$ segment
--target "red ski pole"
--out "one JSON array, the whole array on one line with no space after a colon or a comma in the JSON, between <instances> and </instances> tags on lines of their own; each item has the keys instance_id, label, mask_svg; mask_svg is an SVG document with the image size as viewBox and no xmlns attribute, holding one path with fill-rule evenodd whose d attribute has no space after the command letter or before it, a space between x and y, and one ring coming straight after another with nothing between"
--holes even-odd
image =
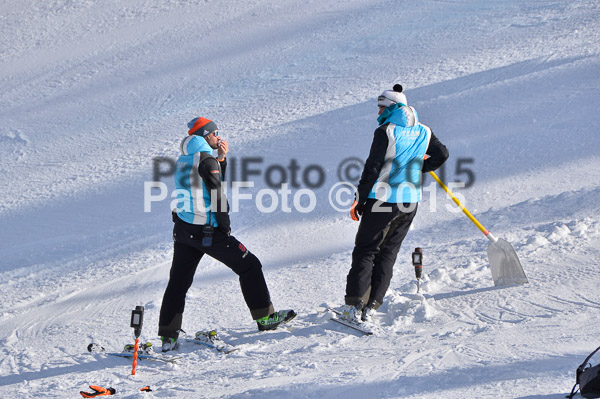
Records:
<instances>
[{"instance_id":1,"label":"red ski pole","mask_svg":"<svg viewBox=\"0 0 600 399\"><path fill-rule=\"evenodd\" d=\"M136 370L138 357L138 348L139 340L137 337L135 340L133 357L132 368L132 375L134 375L136 374Z\"/></svg>"},{"instance_id":2,"label":"red ski pole","mask_svg":"<svg viewBox=\"0 0 600 399\"><path fill-rule=\"evenodd\" d=\"M132 368L132 375L136 375L136 370L138 357L139 337L141 333L143 323L143 319L144 307L142 306L136 306L135 310L132 311L130 327L134 328L135 340L133 357Z\"/></svg>"}]
</instances>

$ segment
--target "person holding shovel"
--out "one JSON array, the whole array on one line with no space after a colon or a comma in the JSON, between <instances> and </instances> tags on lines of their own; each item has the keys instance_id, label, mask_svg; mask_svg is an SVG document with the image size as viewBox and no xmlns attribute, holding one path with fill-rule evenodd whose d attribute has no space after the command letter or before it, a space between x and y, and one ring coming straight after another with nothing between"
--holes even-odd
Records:
<instances>
[{"instance_id":1,"label":"person holding shovel","mask_svg":"<svg viewBox=\"0 0 600 399\"><path fill-rule=\"evenodd\" d=\"M390 283L397 254L417 211L417 206L421 199L421 173L436 170L449 158L448 149L438 140L429 127L419 123L417 113L413 107L409 106L401 84L395 84L392 90L385 90L378 98L379 115L378 120L379 126L375 131L369 154L360 179L355 200L350 212L352 219L361 222L356 235L351 268L347 277L345 304L342 308L342 317L351 323L360 324L372 321L372 316L381 305Z\"/></svg>"}]
</instances>

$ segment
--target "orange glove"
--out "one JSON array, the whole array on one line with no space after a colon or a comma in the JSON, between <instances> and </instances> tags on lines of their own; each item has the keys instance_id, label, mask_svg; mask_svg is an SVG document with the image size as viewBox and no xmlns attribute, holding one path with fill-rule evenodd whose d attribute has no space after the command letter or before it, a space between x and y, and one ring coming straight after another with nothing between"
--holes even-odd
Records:
<instances>
[{"instance_id":1,"label":"orange glove","mask_svg":"<svg viewBox=\"0 0 600 399\"><path fill-rule=\"evenodd\" d=\"M90 398L98 396L105 396L114 395L116 391L115 390L114 388L105 388L98 386L90 385L89 388L90 388L95 392L88 392L80 391L80 394L85 398Z\"/></svg>"},{"instance_id":2,"label":"orange glove","mask_svg":"<svg viewBox=\"0 0 600 399\"><path fill-rule=\"evenodd\" d=\"M355 200L352 205L350 211L350 215L353 221L359 221L361 215L362 215L364 207L364 204L360 204Z\"/></svg>"}]
</instances>

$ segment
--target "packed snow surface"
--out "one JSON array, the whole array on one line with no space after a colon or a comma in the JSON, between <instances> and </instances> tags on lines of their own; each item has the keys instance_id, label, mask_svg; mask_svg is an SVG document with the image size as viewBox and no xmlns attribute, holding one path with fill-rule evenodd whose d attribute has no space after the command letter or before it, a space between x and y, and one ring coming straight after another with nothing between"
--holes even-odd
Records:
<instances>
[{"instance_id":1,"label":"packed snow surface","mask_svg":"<svg viewBox=\"0 0 600 399\"><path fill-rule=\"evenodd\" d=\"M302 1L117 0L5 0L0 7L0 344L0 398L75 398L90 385L113 387L123 398L562 398L573 386L576 368L600 341L600 3L594 0ZM331 203L331 198L348 199L349 194L331 192L340 180L355 183L377 125L376 96L400 82L410 103L452 154L440 174L448 182L466 182L468 187L451 186L482 224L514 246L530 282L524 286L494 287L486 252L488 241L429 178L425 179L424 200L399 254L391 286L376 319L380 333L367 338L331 321L327 308L341 306L357 227L343 207ZM214 328L239 351L226 355L191 344L181 346L182 359L175 366L141 360L133 377L130 360L86 352L87 343L96 342L115 352L134 340L129 318L136 304L146 307L142 340L157 343L158 316L172 257L169 160L175 159L188 121L198 115L214 120L230 145L228 179L253 182L230 199L233 234L260 258L276 309L294 308L300 315L286 328L259 334L243 301L236 275L215 260L203 259L187 297L183 328L189 333ZM415 247L424 248L424 276L419 293L409 257ZM165 185L150 190L154 177ZM147 384L154 392L138 391Z\"/></svg>"}]
</instances>

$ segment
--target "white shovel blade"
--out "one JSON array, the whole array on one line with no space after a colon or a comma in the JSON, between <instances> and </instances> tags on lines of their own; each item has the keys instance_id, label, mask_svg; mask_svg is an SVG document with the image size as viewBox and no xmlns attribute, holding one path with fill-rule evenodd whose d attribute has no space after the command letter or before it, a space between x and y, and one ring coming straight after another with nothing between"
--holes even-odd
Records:
<instances>
[{"instance_id":1,"label":"white shovel blade","mask_svg":"<svg viewBox=\"0 0 600 399\"><path fill-rule=\"evenodd\" d=\"M529 283L517 255L512 246L512 245L505 240L500 238L496 242L490 243L487 249L488 257L495 286L522 284Z\"/></svg>"}]
</instances>

